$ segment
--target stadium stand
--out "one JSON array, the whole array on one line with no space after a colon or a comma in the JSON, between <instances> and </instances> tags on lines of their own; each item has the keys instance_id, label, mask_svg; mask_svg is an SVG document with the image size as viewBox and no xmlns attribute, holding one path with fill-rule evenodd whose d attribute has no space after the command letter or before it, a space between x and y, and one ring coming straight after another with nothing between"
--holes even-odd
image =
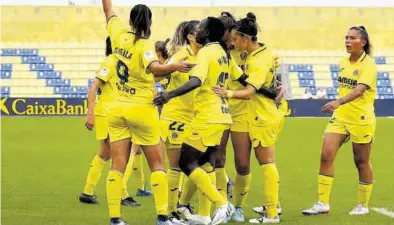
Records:
<instances>
[{"instance_id":1,"label":"stadium stand","mask_svg":"<svg viewBox=\"0 0 394 225\"><path fill-rule=\"evenodd\" d=\"M1 96L14 97L48 97L85 98L90 83L104 56L104 41L106 34L103 14L100 7L24 7L2 6L1 23L2 27L1 70ZM369 30L375 50L374 55L378 68L378 99L394 99L393 81L394 77L394 40L391 36L394 32L394 8L381 9L365 8L361 9L345 8L287 8L254 8L262 31L260 38L281 58L282 70L288 75L293 98L300 98L307 87L313 95L318 88L326 88L328 98L336 98L337 92L338 62L344 54L344 34L349 26L356 24L364 24ZM153 11L152 39L157 40L169 37L178 23L185 19L199 19L209 15L219 15L221 10L227 10L239 17L244 16L249 9L244 7L223 9L224 8L165 8L155 7ZM129 7L115 9L124 23L128 22ZM375 21L381 21L375 25Z\"/></svg>"}]
</instances>

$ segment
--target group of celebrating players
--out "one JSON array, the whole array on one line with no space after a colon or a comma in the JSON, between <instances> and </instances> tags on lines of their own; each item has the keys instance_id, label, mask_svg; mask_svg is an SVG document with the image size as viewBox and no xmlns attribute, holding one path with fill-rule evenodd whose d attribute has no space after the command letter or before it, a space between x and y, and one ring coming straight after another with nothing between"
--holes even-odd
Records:
<instances>
[{"instance_id":1,"label":"group of celebrating players","mask_svg":"<svg viewBox=\"0 0 394 225\"><path fill-rule=\"evenodd\" d=\"M276 78L277 57L270 52L266 45L257 41L258 28L255 15L249 12L245 18L237 20L228 12L224 12L218 17L208 17L200 21L194 20L182 22L171 39L153 44L149 39L151 33L152 13L146 5L135 5L130 12L130 30L124 29L119 19L113 12L111 0L102 0L108 33L106 53L107 57L102 64L88 95L88 113L86 126L89 130L95 127L97 140L101 140L101 150L93 159L84 191L79 198L82 203L98 203L93 191L105 162L111 158L111 168L107 180L107 197L111 225L127 225L121 218L120 205L140 206L127 192L126 184L133 168L141 170L141 150L146 157L151 171L150 182L156 208L158 225L186 224L221 224L231 221L244 222L243 208L252 180L250 169L250 156L252 146L262 171L264 205L253 209L260 214L258 218L250 219L249 223L279 223L282 210L279 203L279 176L275 161L275 144L283 126L287 103L280 106L283 96L283 85ZM373 104L376 93L376 67L370 55L370 45L367 30L363 26L350 28L346 37L346 47L351 56L342 59L339 83L339 99L328 103L321 108L325 112L335 112L325 132L318 183L319 201L311 208L303 211L304 216L329 213L329 198L333 177L333 161L338 150L348 137L352 140L355 161L359 172L359 205L350 213L356 215L368 213L368 204L373 181L369 158L375 127ZM230 134L233 147L236 172L234 188L234 205L227 200L227 175L225 169L226 147ZM199 193L198 214L193 214L190 202L197 189ZM160 80L166 91L157 93L153 84ZM169 168L165 170L164 159L164 148L167 153ZM140 195L150 195L142 184ZM217 207L211 218L211 203ZM180 181L182 179L182 191L179 197ZM100 95L95 105L96 90ZM160 116L156 106L162 106Z\"/></svg>"}]
</instances>

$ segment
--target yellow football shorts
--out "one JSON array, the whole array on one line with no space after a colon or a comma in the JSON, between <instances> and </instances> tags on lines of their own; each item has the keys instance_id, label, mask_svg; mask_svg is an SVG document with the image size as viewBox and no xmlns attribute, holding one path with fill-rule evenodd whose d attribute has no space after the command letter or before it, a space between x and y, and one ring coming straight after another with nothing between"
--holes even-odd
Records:
<instances>
[{"instance_id":1,"label":"yellow football shorts","mask_svg":"<svg viewBox=\"0 0 394 225\"><path fill-rule=\"evenodd\" d=\"M360 125L356 124L350 124L343 121L339 120L334 117L332 118L331 118L325 130L325 133L332 133L348 135L353 143L359 144L363 144L370 143L373 141L376 125L376 123Z\"/></svg>"},{"instance_id":2,"label":"yellow football shorts","mask_svg":"<svg viewBox=\"0 0 394 225\"><path fill-rule=\"evenodd\" d=\"M184 143L185 143L193 147L202 152L206 151L208 147L219 145L224 131L230 128L230 124L195 124L191 123L190 126L187 127L186 132L186 137Z\"/></svg>"},{"instance_id":3,"label":"yellow football shorts","mask_svg":"<svg viewBox=\"0 0 394 225\"><path fill-rule=\"evenodd\" d=\"M96 115L95 116L95 123L96 139L99 140L104 140L108 137L109 131L108 123L107 118L106 116Z\"/></svg>"},{"instance_id":4,"label":"yellow football shorts","mask_svg":"<svg viewBox=\"0 0 394 225\"><path fill-rule=\"evenodd\" d=\"M238 115L240 116L236 116L232 117L233 122L230 127L230 131L239 132L249 132L249 128L248 124L247 115Z\"/></svg>"},{"instance_id":5,"label":"yellow football shorts","mask_svg":"<svg viewBox=\"0 0 394 225\"><path fill-rule=\"evenodd\" d=\"M166 150L180 149L182 144L184 141L186 136L185 132L188 125L185 123L174 121L160 119L161 131L161 137L163 141L165 144Z\"/></svg>"},{"instance_id":6,"label":"yellow football shorts","mask_svg":"<svg viewBox=\"0 0 394 225\"><path fill-rule=\"evenodd\" d=\"M132 142L139 145L154 145L159 143L161 134L159 116L158 111L156 106L149 104L127 103L121 102L123 103L117 103L112 105L108 110L107 116L109 128L110 141L113 142L120 140L131 138Z\"/></svg>"},{"instance_id":7,"label":"yellow football shorts","mask_svg":"<svg viewBox=\"0 0 394 225\"><path fill-rule=\"evenodd\" d=\"M269 147L274 146L278 138L280 132L283 126L283 120L276 121L278 122L272 124L259 126L254 124L249 124L249 134L252 144L254 148L259 146L261 144L262 147Z\"/></svg>"}]
</instances>

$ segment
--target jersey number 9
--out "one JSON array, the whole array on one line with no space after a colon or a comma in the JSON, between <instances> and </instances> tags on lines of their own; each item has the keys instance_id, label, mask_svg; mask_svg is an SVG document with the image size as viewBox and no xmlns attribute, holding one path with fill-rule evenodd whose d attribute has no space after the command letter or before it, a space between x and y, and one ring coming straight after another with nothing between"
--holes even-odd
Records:
<instances>
[{"instance_id":1,"label":"jersey number 9","mask_svg":"<svg viewBox=\"0 0 394 225\"><path fill-rule=\"evenodd\" d=\"M121 82L119 83L124 84L128 82L129 75L128 70L128 67L121 61L119 59L116 65L116 68L117 74Z\"/></svg>"}]
</instances>

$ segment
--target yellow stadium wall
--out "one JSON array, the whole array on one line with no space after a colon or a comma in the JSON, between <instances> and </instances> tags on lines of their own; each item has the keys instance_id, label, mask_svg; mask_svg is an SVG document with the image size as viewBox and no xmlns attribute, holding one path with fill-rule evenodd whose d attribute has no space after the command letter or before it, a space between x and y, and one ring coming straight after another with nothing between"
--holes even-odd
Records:
<instances>
[{"instance_id":1,"label":"yellow stadium wall","mask_svg":"<svg viewBox=\"0 0 394 225\"><path fill-rule=\"evenodd\" d=\"M375 48L379 50L394 50L394 8L296 8L264 8L236 7L229 8L219 7L205 8L197 7L193 8L159 7L153 7L152 39L157 40L171 37L174 30L178 23L184 20L200 19L210 15L216 16L225 10L232 12L237 18L244 17L247 12L251 10L256 13L261 30L259 39L276 49L313 49L330 50L343 49L345 33L350 26L364 24L368 30ZM105 20L101 7L67 7L1 6L1 36L2 42L78 42L101 41L106 37ZM130 8L125 7L114 8L127 27Z\"/></svg>"}]
</instances>

